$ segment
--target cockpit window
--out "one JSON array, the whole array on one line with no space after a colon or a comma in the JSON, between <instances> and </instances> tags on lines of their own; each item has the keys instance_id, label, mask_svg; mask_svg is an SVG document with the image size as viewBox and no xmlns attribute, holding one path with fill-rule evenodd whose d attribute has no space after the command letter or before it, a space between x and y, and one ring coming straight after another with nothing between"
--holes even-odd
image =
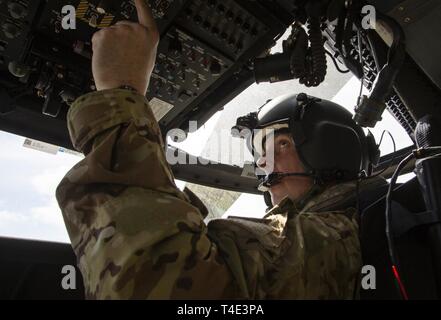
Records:
<instances>
[{"instance_id":1,"label":"cockpit window","mask_svg":"<svg viewBox=\"0 0 441 320\"><path fill-rule=\"evenodd\" d=\"M68 170L82 158L77 155L69 154L62 149L52 146L43 152L24 147L30 144L25 138L0 131L0 174L1 178L0 189L0 236L46 240L62 242L70 242L55 197L56 187ZM333 101L342 105L352 112L356 102L360 87L360 81L349 74L341 74L335 68L332 62L328 57L328 70L325 82L318 87L308 88L299 84L298 80L292 80L270 84L270 83L253 84L226 105L198 130L189 134L187 139L181 143L174 143L169 138L168 143L196 156L200 156L213 161L242 167L246 162L252 162L253 158L242 139L231 137L231 129L235 124L238 117L254 112L268 100L283 94L301 92ZM231 192L177 181L177 185L182 189L186 186L203 199L210 212L209 219L232 215L260 217L264 215L266 207L262 196ZM394 137L397 150L411 145L412 141L396 120L386 111L383 115L383 119L372 131L378 143L384 129L389 130ZM388 135L385 135L380 148L382 156L393 151L393 146ZM272 53L281 51L281 42L286 38L285 34L273 49ZM413 177L413 173L401 177L401 182Z\"/></svg>"}]
</instances>

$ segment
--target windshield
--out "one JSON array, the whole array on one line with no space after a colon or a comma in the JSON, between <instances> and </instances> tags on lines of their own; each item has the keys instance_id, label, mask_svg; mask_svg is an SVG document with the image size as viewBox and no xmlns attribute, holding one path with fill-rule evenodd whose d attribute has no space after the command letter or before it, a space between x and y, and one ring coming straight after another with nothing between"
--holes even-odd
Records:
<instances>
[{"instance_id":1,"label":"windshield","mask_svg":"<svg viewBox=\"0 0 441 320\"><path fill-rule=\"evenodd\" d=\"M23 146L26 138L0 131L0 145L2 149L0 156L0 175L2 179L0 185L0 236L46 240L61 242L69 242L62 216L55 198L55 189L62 178L71 167L82 159L78 156L59 151L59 148L48 150L44 152Z\"/></svg>"},{"instance_id":2,"label":"windshield","mask_svg":"<svg viewBox=\"0 0 441 320\"><path fill-rule=\"evenodd\" d=\"M21 137L0 131L0 145L2 149L0 156L0 166L2 181L0 185L0 236L37 239L64 242L70 242L55 197L56 187L68 170L83 158L77 154L71 154L55 146L33 146L40 150L31 149L28 141ZM286 81L272 84L267 83L253 84L224 107L222 111L218 112L197 131L189 134L187 139L180 144L168 140L168 143L194 155L227 164L241 166L248 161L252 161L252 157L247 150L243 140L231 137L230 132L238 117L255 111L269 99L283 94L304 92L308 94L330 100L340 104L352 112L360 90L360 81L349 74L341 74L335 68L332 62L328 59L328 72L325 82L316 88L307 88L299 84L297 80ZM182 189L186 186L199 196L211 212L206 220L232 215L237 216L263 217L266 207L262 196L237 193L177 181L178 188ZM393 135L397 150L413 144L405 131L387 111L383 113L383 119L372 131L378 144L382 133L386 128ZM380 146L381 154L385 155L393 151L393 145L388 135L385 135ZM403 182L413 177L413 173L401 176L398 182ZM271 52L279 52L284 35Z\"/></svg>"}]
</instances>

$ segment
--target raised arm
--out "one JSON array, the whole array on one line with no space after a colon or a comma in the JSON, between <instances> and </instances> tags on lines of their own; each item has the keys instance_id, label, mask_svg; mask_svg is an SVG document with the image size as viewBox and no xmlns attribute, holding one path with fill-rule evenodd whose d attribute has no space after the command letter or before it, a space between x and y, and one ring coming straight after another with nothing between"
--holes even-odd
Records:
<instances>
[{"instance_id":1,"label":"raised arm","mask_svg":"<svg viewBox=\"0 0 441 320\"><path fill-rule=\"evenodd\" d=\"M122 22L113 27L97 32L93 39L93 69L98 91L79 98L71 107L68 114L68 126L72 141L76 149L84 153L86 157L71 169L58 186L56 195L84 280L87 298L138 299L195 298L204 299L237 297L238 293L233 277L217 245L207 236L207 229L199 209L191 204L188 197L175 186L173 174L165 158L164 146L158 125L144 96L155 58L158 39L157 30L149 10L142 0L136 0L140 24ZM114 89L123 84L128 84L136 88L140 94L128 90Z\"/></svg>"}]
</instances>

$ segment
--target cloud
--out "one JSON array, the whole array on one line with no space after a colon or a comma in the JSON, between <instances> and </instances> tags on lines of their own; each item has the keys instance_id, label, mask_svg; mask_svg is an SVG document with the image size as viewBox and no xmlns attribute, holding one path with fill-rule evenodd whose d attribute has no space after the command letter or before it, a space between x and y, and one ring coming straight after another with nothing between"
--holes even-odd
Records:
<instances>
[{"instance_id":1,"label":"cloud","mask_svg":"<svg viewBox=\"0 0 441 320\"><path fill-rule=\"evenodd\" d=\"M5 227L11 225L11 224L22 223L28 220L28 219L25 215L17 213L14 213L10 211L5 210L1 210L3 211L0 211L0 229Z\"/></svg>"},{"instance_id":2,"label":"cloud","mask_svg":"<svg viewBox=\"0 0 441 320\"><path fill-rule=\"evenodd\" d=\"M58 214L50 208L38 208L32 209L30 214L19 212L15 212L4 210L0 211L0 235L4 237L31 239L47 241L63 242L67 243L70 242L61 214Z\"/></svg>"},{"instance_id":3,"label":"cloud","mask_svg":"<svg viewBox=\"0 0 441 320\"><path fill-rule=\"evenodd\" d=\"M70 169L70 166L58 166L58 167L47 169L43 172L32 177L31 178L31 184L36 192L42 195L47 197L54 198L56 188L65 175Z\"/></svg>"},{"instance_id":4,"label":"cloud","mask_svg":"<svg viewBox=\"0 0 441 320\"><path fill-rule=\"evenodd\" d=\"M64 228L64 221L58 205L55 200L47 205L33 208L31 210L31 218L43 224L57 226L62 225Z\"/></svg>"},{"instance_id":5,"label":"cloud","mask_svg":"<svg viewBox=\"0 0 441 320\"><path fill-rule=\"evenodd\" d=\"M28 237L37 237L43 240L47 240L68 242L69 241L61 211L55 197L55 190L58 185L67 172L72 167L63 165L54 168L48 169L30 178L32 189L39 194L43 204L29 208L29 213L27 216L27 223L32 225L40 230L45 230L47 231L42 239L40 235L40 231L31 233Z\"/></svg>"},{"instance_id":6,"label":"cloud","mask_svg":"<svg viewBox=\"0 0 441 320\"><path fill-rule=\"evenodd\" d=\"M0 132L0 175L2 179L0 187L1 194L0 207L0 236L44 240L48 241L69 242L69 240L61 212L55 198L55 191L58 184L70 168L82 158L62 153L57 156L22 147L24 138L14 135Z\"/></svg>"}]
</instances>

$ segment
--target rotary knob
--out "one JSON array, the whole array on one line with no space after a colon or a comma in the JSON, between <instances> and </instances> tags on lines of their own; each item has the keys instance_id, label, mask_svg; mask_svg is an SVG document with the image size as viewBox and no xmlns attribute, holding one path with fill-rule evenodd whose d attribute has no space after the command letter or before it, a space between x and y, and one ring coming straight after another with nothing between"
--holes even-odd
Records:
<instances>
[{"instance_id":1,"label":"rotary knob","mask_svg":"<svg viewBox=\"0 0 441 320\"><path fill-rule=\"evenodd\" d=\"M210 30L211 26L211 23L210 22L206 20L205 22L204 20L203 27L204 29L209 30Z\"/></svg>"},{"instance_id":2,"label":"rotary knob","mask_svg":"<svg viewBox=\"0 0 441 320\"><path fill-rule=\"evenodd\" d=\"M238 52L242 50L243 50L243 48L244 46L242 41L238 41L236 44L236 51Z\"/></svg>"},{"instance_id":3,"label":"rotary knob","mask_svg":"<svg viewBox=\"0 0 441 320\"><path fill-rule=\"evenodd\" d=\"M201 24L202 20L202 17L199 15L195 15L193 19L194 21L197 25Z\"/></svg>"},{"instance_id":4,"label":"rotary knob","mask_svg":"<svg viewBox=\"0 0 441 320\"><path fill-rule=\"evenodd\" d=\"M188 94L190 93L186 91L182 91L179 95L179 99L183 101L186 101L191 98L191 94Z\"/></svg>"},{"instance_id":5,"label":"rotary knob","mask_svg":"<svg viewBox=\"0 0 441 320\"><path fill-rule=\"evenodd\" d=\"M245 22L242 27L243 31L245 32L249 32L251 26L250 25L248 22Z\"/></svg>"},{"instance_id":6,"label":"rotary knob","mask_svg":"<svg viewBox=\"0 0 441 320\"><path fill-rule=\"evenodd\" d=\"M169 95L173 95L175 93L175 89L171 84L166 90Z\"/></svg>"},{"instance_id":7,"label":"rotary knob","mask_svg":"<svg viewBox=\"0 0 441 320\"><path fill-rule=\"evenodd\" d=\"M191 49L191 50L190 52L189 50L188 57L190 61L196 61L197 56L195 51Z\"/></svg>"},{"instance_id":8,"label":"rotary knob","mask_svg":"<svg viewBox=\"0 0 441 320\"><path fill-rule=\"evenodd\" d=\"M20 33L20 28L15 25L7 22L2 25L2 29L4 33L7 38L12 39L16 38Z\"/></svg>"},{"instance_id":9,"label":"rotary knob","mask_svg":"<svg viewBox=\"0 0 441 320\"><path fill-rule=\"evenodd\" d=\"M223 14L225 11L226 10L224 5L220 4L217 8L218 13Z\"/></svg>"},{"instance_id":10,"label":"rotary knob","mask_svg":"<svg viewBox=\"0 0 441 320\"><path fill-rule=\"evenodd\" d=\"M210 66L210 70L211 74L216 76L221 74L221 67L220 63L216 60L213 60Z\"/></svg>"},{"instance_id":11,"label":"rotary knob","mask_svg":"<svg viewBox=\"0 0 441 320\"><path fill-rule=\"evenodd\" d=\"M189 18L193 15L193 10L191 8L187 7L185 10L185 13L188 19Z\"/></svg>"},{"instance_id":12,"label":"rotary knob","mask_svg":"<svg viewBox=\"0 0 441 320\"><path fill-rule=\"evenodd\" d=\"M8 5L8 10L11 17L15 19L21 19L27 16L28 14L28 9L24 6L21 4L14 2L10 2Z\"/></svg>"},{"instance_id":13,"label":"rotary knob","mask_svg":"<svg viewBox=\"0 0 441 320\"><path fill-rule=\"evenodd\" d=\"M241 26L243 22L243 19L241 17L237 17L234 22L236 22L234 23L238 26Z\"/></svg>"},{"instance_id":14,"label":"rotary knob","mask_svg":"<svg viewBox=\"0 0 441 320\"><path fill-rule=\"evenodd\" d=\"M174 64L168 63L165 68L166 72L171 74L172 73L175 71L175 66L173 65Z\"/></svg>"},{"instance_id":15,"label":"rotary knob","mask_svg":"<svg viewBox=\"0 0 441 320\"><path fill-rule=\"evenodd\" d=\"M182 53L183 49L181 41L177 38L175 37L170 40L168 48L169 52L170 52L175 55L178 55Z\"/></svg>"},{"instance_id":16,"label":"rotary knob","mask_svg":"<svg viewBox=\"0 0 441 320\"><path fill-rule=\"evenodd\" d=\"M210 8L214 8L216 6L216 2L218 1L214 0L208 0L208 4Z\"/></svg>"},{"instance_id":17,"label":"rotary knob","mask_svg":"<svg viewBox=\"0 0 441 320\"><path fill-rule=\"evenodd\" d=\"M230 10L228 12L227 10L226 16L229 21L232 21L234 17L234 13Z\"/></svg>"},{"instance_id":18,"label":"rotary knob","mask_svg":"<svg viewBox=\"0 0 441 320\"><path fill-rule=\"evenodd\" d=\"M254 38L255 37L258 35L258 29L255 27L254 26L251 30L251 34Z\"/></svg>"},{"instance_id":19,"label":"rotary knob","mask_svg":"<svg viewBox=\"0 0 441 320\"><path fill-rule=\"evenodd\" d=\"M20 63L16 61L11 61L8 66L8 70L9 70L11 74L18 78L23 78L27 76L30 73L31 69L30 67L24 64Z\"/></svg>"},{"instance_id":20,"label":"rotary knob","mask_svg":"<svg viewBox=\"0 0 441 320\"><path fill-rule=\"evenodd\" d=\"M7 43L5 42L0 41L0 53L4 52L5 50L6 52L6 47Z\"/></svg>"}]
</instances>

